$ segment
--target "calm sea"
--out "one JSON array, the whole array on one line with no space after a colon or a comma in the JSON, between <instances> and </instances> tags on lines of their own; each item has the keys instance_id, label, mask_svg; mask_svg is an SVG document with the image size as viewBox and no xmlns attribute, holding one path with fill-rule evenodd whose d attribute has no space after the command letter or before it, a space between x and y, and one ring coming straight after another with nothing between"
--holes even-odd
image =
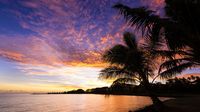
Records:
<instances>
[{"instance_id":1,"label":"calm sea","mask_svg":"<svg viewBox=\"0 0 200 112\"><path fill-rule=\"evenodd\" d=\"M136 96L108 95L110 96L103 95L83 94L77 94L79 95L73 94L63 94L51 95L43 94L39 95L23 94L0 94L0 112L127 112L130 110L135 110L137 109L145 106L151 104L151 100L148 97Z\"/></svg>"}]
</instances>

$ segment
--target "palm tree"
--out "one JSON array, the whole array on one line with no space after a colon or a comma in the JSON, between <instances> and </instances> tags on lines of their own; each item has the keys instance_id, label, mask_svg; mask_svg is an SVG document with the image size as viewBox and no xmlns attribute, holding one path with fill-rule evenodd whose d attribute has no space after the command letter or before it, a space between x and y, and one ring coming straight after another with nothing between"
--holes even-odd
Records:
<instances>
[{"instance_id":1,"label":"palm tree","mask_svg":"<svg viewBox=\"0 0 200 112\"><path fill-rule=\"evenodd\" d=\"M168 45L170 49L179 49L184 47L187 46L194 48L200 47L199 43L200 41L200 28L199 30L200 22L200 1L196 0L165 0L166 5L164 10L166 15L165 17L161 17L158 15L156 15L155 11L153 11L144 7L135 8L131 8L125 5L119 4L114 5L113 7L118 10L120 11L120 12L124 17L129 25L134 26L138 29L142 31L142 32L146 37L150 38L153 43L156 44L156 42L160 41L164 38L166 40L166 44Z\"/></svg>"},{"instance_id":2,"label":"palm tree","mask_svg":"<svg viewBox=\"0 0 200 112\"><path fill-rule=\"evenodd\" d=\"M153 73L156 68L156 66L154 62L153 61L153 56L152 56L150 51L148 50L146 46L137 44L136 40L134 35L128 32L126 32L125 34L124 32L123 39L124 43L123 45L121 44L116 45L110 49L105 52L103 56L103 60L109 63L111 65L106 68L102 70L101 69L100 78L105 79L107 79L120 78L120 82L122 80L136 82L140 82L145 88L149 94L153 102L156 106L161 106L162 104L160 100L155 96L151 90L151 87L149 81L149 77L155 76L154 75L154 73Z\"/></svg>"},{"instance_id":3,"label":"palm tree","mask_svg":"<svg viewBox=\"0 0 200 112\"><path fill-rule=\"evenodd\" d=\"M195 67L200 65L200 39L200 28L199 30L200 22L200 1L198 0L165 0L166 4L165 10L167 17L168 15L173 22L174 20L173 24L180 27L175 31L171 31L171 32L167 30L165 31L169 34L174 34L170 36L172 37L170 38L177 38L177 32L181 33L183 35L179 36L179 37L183 38L185 46L189 47L189 50L187 47L187 50L183 53L182 57L177 59L176 57L173 57L173 59L170 59L161 65L160 71L162 75L167 74L174 74L179 73L188 68ZM171 27L167 28L170 29L170 28Z\"/></svg>"},{"instance_id":4,"label":"palm tree","mask_svg":"<svg viewBox=\"0 0 200 112\"><path fill-rule=\"evenodd\" d=\"M131 26L135 26L136 28L141 30L144 36L150 40L155 53L162 56L167 57L167 58L160 68L158 76L161 76L165 78L168 78L180 73L184 70L189 68L199 66L200 62L200 28L199 30L200 22L200 0L165 0L166 5L165 8L166 17L161 17L157 15L151 10L144 7L135 8L131 8L122 4L118 4L114 5L114 8L118 9L120 12ZM165 43L169 49L167 50L156 50L160 44L164 39Z\"/></svg>"}]
</instances>

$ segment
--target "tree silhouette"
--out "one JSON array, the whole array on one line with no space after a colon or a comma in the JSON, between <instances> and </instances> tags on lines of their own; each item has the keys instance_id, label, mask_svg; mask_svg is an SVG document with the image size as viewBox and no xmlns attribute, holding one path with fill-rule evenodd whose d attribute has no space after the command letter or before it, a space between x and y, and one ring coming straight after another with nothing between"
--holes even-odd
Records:
<instances>
[{"instance_id":1,"label":"tree silhouette","mask_svg":"<svg viewBox=\"0 0 200 112\"><path fill-rule=\"evenodd\" d=\"M174 34L170 37L176 39L178 36L176 32L178 32L182 34L183 35L179 35L179 38L182 38L184 41L185 50L181 58L176 59L178 58L173 57L173 59L167 61L161 66L161 70L166 70L162 73L166 74L164 73L174 74L179 73L188 68L195 67L199 66L200 64L200 38L200 29L198 28L200 25L200 1L196 0L165 0L166 4L165 11L168 17L170 17L171 20L175 22L172 23L180 28L174 29L177 31L168 31L169 28L170 30L170 26L168 29L166 27L166 35L169 34Z\"/></svg>"},{"instance_id":2,"label":"tree silhouette","mask_svg":"<svg viewBox=\"0 0 200 112\"><path fill-rule=\"evenodd\" d=\"M126 32L123 37L124 43L125 45L120 44L116 45L110 49L105 52L103 56L103 60L109 63L111 65L106 68L102 70L101 69L100 78L104 79L108 79L119 78L119 80L124 81L140 82L145 88L148 92L153 102L156 106L161 106L162 104L160 100L155 96L151 90L150 84L149 81L149 77L155 76L154 75L154 73L153 73L156 68L153 57L149 49L145 45L141 45L137 44L136 40L134 35L128 32Z\"/></svg>"},{"instance_id":3,"label":"tree silhouette","mask_svg":"<svg viewBox=\"0 0 200 112\"><path fill-rule=\"evenodd\" d=\"M163 50L159 51L154 49L154 52L166 58L165 62L161 66L158 75L159 75L165 78L168 78L177 74L182 72L184 70L193 67L199 66L200 62L200 28L199 30L200 22L200 1L196 0L165 0L166 5L165 8L166 17L161 17L151 10L144 7L135 8L131 8L125 5L119 4L114 5L114 8L118 9L120 12L131 26L135 26L137 29L141 30L143 35L150 40L150 44L152 45L152 48L157 48L164 41L168 49L169 50Z\"/></svg>"}]
</instances>

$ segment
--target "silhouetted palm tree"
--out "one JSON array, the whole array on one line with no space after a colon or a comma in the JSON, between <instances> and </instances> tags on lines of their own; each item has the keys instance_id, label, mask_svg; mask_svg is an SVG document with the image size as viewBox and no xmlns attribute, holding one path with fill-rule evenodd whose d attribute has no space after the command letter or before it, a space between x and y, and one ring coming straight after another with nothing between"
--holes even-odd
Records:
<instances>
[{"instance_id":1,"label":"silhouetted palm tree","mask_svg":"<svg viewBox=\"0 0 200 112\"><path fill-rule=\"evenodd\" d=\"M200 42L200 28L199 30L200 22L200 1L196 0L165 0L166 5L165 8L164 12L166 13L166 17L161 17L158 15L156 15L155 11L153 11L144 7L135 8L131 8L125 5L119 4L114 5L113 7L119 10L126 20L131 26L135 26L138 30L139 28L147 38L151 38L151 41L155 43L165 38L166 42L170 49L174 49L181 48L185 47L186 45L193 48L196 48L200 46L198 43Z\"/></svg>"},{"instance_id":2,"label":"silhouetted palm tree","mask_svg":"<svg viewBox=\"0 0 200 112\"><path fill-rule=\"evenodd\" d=\"M200 27L199 29L200 23L200 1L198 0L165 0L166 4L165 11L167 15L173 22L173 24L179 27L173 31L168 31L169 28L170 30L170 26L168 29L166 27L166 35L169 34L174 34L170 36L172 37L170 38L178 38L178 36L184 41L184 45L189 47L182 56L182 58L178 58L178 59L174 57L161 65L161 70L166 70L161 74L174 74L179 73L186 69L191 67L195 67L200 65L200 39ZM177 34L181 34L182 35L177 35Z\"/></svg>"},{"instance_id":3,"label":"silhouetted palm tree","mask_svg":"<svg viewBox=\"0 0 200 112\"><path fill-rule=\"evenodd\" d=\"M182 45L176 44L172 44L172 42L177 42L173 40L175 39L174 38L166 37L165 31L164 28L166 27L175 28L177 27L172 27L173 23L169 18L162 18L158 15L155 14L154 11L151 10L144 7L135 8L131 8L125 5L120 4L116 4L116 5L112 6L120 11L120 12L124 17L129 25L133 26L138 30L142 32L143 37L145 37L149 39L152 43L152 46L155 46L160 45L160 40L161 42L164 37L166 40L166 44L167 42L168 46L174 49L174 48L181 47ZM179 40L179 43L181 44L182 41ZM172 28L171 30L173 30Z\"/></svg>"},{"instance_id":4,"label":"silhouetted palm tree","mask_svg":"<svg viewBox=\"0 0 200 112\"><path fill-rule=\"evenodd\" d=\"M129 81L131 79L132 82L140 82L145 88L149 93L149 95L151 98L154 104L158 106L162 105L161 101L152 93L149 81L149 77L154 76L154 73L153 73L156 68L155 64L153 60L153 55L152 57L151 53L147 47L142 45L139 46L137 43L133 34L126 32L124 35L123 39L124 41L124 45L120 44L116 45L107 51L105 53L103 56L104 61L110 63L110 66L102 70L101 69L100 78L107 79L120 78L120 79Z\"/></svg>"},{"instance_id":5,"label":"silhouetted palm tree","mask_svg":"<svg viewBox=\"0 0 200 112\"><path fill-rule=\"evenodd\" d=\"M199 66L200 62L200 27L199 29L200 23L200 0L165 0L166 5L165 8L166 17L161 17L157 15L151 10L144 7L135 8L131 8L122 4L118 4L114 5L114 8L118 9L120 12L131 26L135 26L136 28L141 30L147 39L148 37L151 42L152 46L160 46L160 42L164 40L166 44L171 51L168 50L164 51L155 51L155 53L161 53L162 56L166 55L168 59L162 64L158 74L165 78L173 76L179 73L188 68L192 67ZM180 50L184 50L181 53ZM177 59L177 54L179 56Z\"/></svg>"}]
</instances>

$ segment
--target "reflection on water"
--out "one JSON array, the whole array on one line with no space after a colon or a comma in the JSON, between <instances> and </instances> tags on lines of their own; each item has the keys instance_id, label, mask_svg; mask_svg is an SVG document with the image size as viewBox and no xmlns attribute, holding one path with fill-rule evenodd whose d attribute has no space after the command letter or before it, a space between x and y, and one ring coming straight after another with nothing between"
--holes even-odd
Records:
<instances>
[{"instance_id":1,"label":"reflection on water","mask_svg":"<svg viewBox=\"0 0 200 112\"><path fill-rule=\"evenodd\" d=\"M128 112L128 110L134 110L150 104L152 103L148 97L135 96L109 95L111 96L102 95L84 94L72 95L74 94L48 95L44 94L44 95L14 94L0 94L0 112Z\"/></svg>"}]
</instances>

